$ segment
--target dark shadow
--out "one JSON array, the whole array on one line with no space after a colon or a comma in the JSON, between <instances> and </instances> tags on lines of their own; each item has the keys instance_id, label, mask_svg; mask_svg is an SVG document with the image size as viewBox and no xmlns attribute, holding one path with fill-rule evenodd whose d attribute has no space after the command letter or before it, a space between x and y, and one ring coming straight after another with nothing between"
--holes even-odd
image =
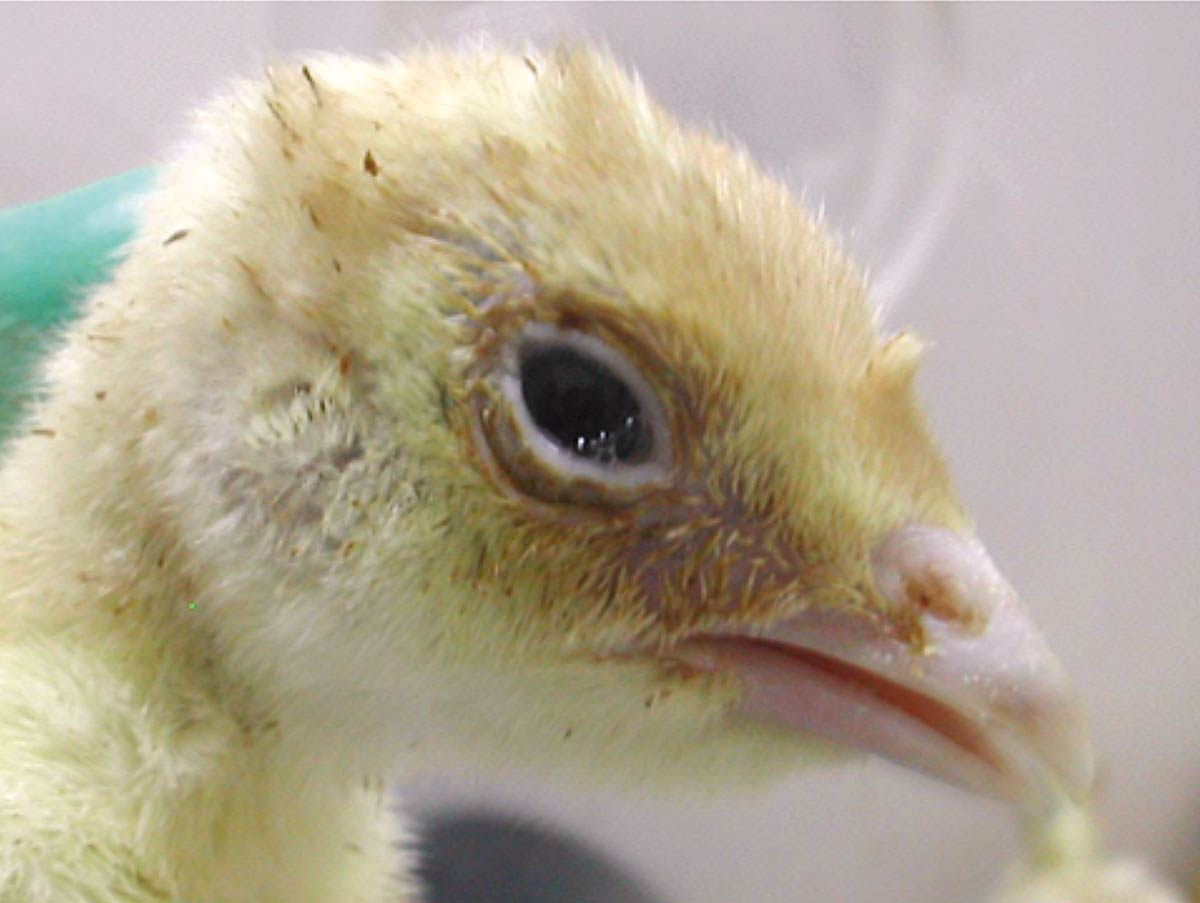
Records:
<instances>
[{"instance_id":1,"label":"dark shadow","mask_svg":"<svg viewBox=\"0 0 1200 903\"><path fill-rule=\"evenodd\" d=\"M418 872L426 889L423 903L661 903L661 898L654 895L620 867L600 853L552 829L531 824L513 816L474 811L459 811L428 814L420 825L421 862Z\"/></svg>"}]
</instances>

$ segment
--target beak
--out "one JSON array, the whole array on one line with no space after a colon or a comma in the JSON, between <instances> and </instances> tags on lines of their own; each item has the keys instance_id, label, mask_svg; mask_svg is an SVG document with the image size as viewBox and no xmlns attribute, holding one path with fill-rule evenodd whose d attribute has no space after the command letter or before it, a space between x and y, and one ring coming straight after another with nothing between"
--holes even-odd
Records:
<instances>
[{"instance_id":1,"label":"beak","mask_svg":"<svg viewBox=\"0 0 1200 903\"><path fill-rule=\"evenodd\" d=\"M1014 593L978 542L936 527L909 525L889 535L874 551L872 565L876 590L889 604L887 612L811 610L750 634L709 634L682 643L675 652L683 661L707 671L733 673L742 684L739 715L859 748L986 795L1022 803L1061 792L1078 800L1086 798L1092 781L1092 759L1081 708L1064 672Z\"/></svg>"}]
</instances>

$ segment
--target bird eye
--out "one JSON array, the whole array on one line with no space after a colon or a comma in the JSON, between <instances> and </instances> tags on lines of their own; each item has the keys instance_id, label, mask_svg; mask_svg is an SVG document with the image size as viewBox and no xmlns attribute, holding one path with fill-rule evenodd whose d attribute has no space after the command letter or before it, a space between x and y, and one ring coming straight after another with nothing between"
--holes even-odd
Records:
<instances>
[{"instance_id":1,"label":"bird eye","mask_svg":"<svg viewBox=\"0 0 1200 903\"><path fill-rule=\"evenodd\" d=\"M602 363L569 346L549 345L530 349L521 357L520 384L524 403L535 426L546 436L572 455L602 464L626 464L645 459L653 449L653 436L632 389Z\"/></svg>"},{"instance_id":2,"label":"bird eye","mask_svg":"<svg viewBox=\"0 0 1200 903\"><path fill-rule=\"evenodd\" d=\"M670 458L670 436L663 406L653 388L626 356L595 335L530 322L513 337L495 376L501 396L507 403L507 415L489 429L488 441L496 458L528 493L564 499L578 495L570 486L580 480L604 490L638 487L663 478Z\"/></svg>"}]
</instances>

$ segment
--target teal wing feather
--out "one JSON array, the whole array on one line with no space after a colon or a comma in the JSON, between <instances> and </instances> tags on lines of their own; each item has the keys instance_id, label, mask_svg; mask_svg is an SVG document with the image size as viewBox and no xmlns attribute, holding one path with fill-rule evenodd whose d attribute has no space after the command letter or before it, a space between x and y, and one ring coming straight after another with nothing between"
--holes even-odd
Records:
<instances>
[{"instance_id":1,"label":"teal wing feather","mask_svg":"<svg viewBox=\"0 0 1200 903\"><path fill-rule=\"evenodd\" d=\"M70 321L88 287L106 278L119 259L120 251L136 229L138 201L153 185L155 170L148 168L132 171L35 204L0 212L0 442L6 437L37 390L32 376L37 361L62 325Z\"/></svg>"}]
</instances>

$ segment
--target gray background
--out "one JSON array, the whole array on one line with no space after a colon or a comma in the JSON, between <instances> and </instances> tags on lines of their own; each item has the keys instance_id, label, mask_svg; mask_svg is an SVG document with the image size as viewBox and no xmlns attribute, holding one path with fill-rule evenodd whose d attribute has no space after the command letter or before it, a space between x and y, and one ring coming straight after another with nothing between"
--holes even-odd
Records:
<instances>
[{"instance_id":1,"label":"gray background","mask_svg":"<svg viewBox=\"0 0 1200 903\"><path fill-rule=\"evenodd\" d=\"M895 326L911 325L934 342L921 384L965 495L997 560L1024 594L1087 696L1102 762L1104 808L1117 847L1144 853L1179 877L1191 874L1200 853L1200 473L1200 316L1200 6L774 6L467 5L0 5L0 206L21 202L150 162L182 134L186 111L229 77L302 49L390 50L484 30L501 38L588 34L605 40L681 116L734 135L826 212L875 275L877 297ZM1015 846L1009 814L881 763L797 776L765 797L679 801L621 797L587 788L543 786L536 776L447 776L408 788L422 807L484 800L564 827L607 851L669 899L681 903L880 903L964 903L979 899Z\"/></svg>"}]
</instances>

